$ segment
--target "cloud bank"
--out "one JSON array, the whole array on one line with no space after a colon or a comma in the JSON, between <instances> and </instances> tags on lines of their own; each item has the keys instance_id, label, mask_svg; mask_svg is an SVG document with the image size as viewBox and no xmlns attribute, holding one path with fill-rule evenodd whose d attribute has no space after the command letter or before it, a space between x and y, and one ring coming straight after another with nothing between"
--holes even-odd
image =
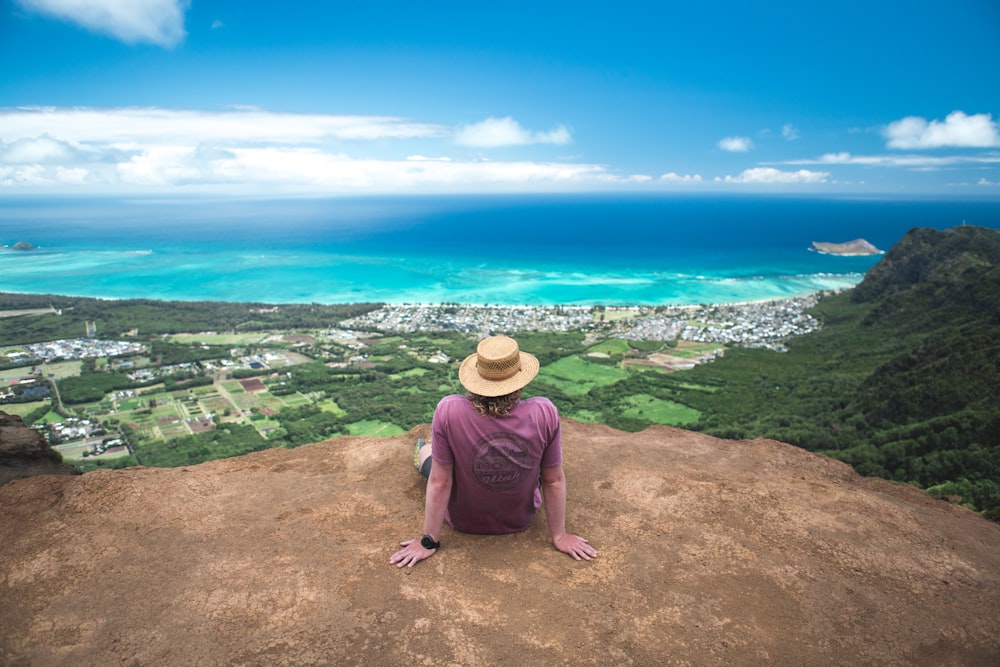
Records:
<instances>
[{"instance_id":1,"label":"cloud bank","mask_svg":"<svg viewBox=\"0 0 1000 667\"><path fill-rule=\"evenodd\" d=\"M954 111L947 116L944 121L933 120L929 122L922 117L910 116L890 123L884 131L888 147L896 149L921 149L950 147L983 148L1000 147L1000 132L991 114L981 114L967 115L961 111Z\"/></svg>"},{"instance_id":2,"label":"cloud bank","mask_svg":"<svg viewBox=\"0 0 1000 667\"><path fill-rule=\"evenodd\" d=\"M185 38L184 15L189 5L189 0L17 0L25 9L73 23L94 32L108 35L129 44L149 43L168 48L178 45Z\"/></svg>"},{"instance_id":3,"label":"cloud bank","mask_svg":"<svg viewBox=\"0 0 1000 667\"><path fill-rule=\"evenodd\" d=\"M0 110L0 187L35 186L57 190L84 185L96 191L190 190L333 193L340 192L443 191L557 188L608 181L610 173L601 165L520 159L495 161L481 157L460 159L442 151L462 136L465 145L505 146L529 143L564 143L570 140L568 131L561 127L542 133L527 131L511 118L493 119L457 128L396 117L275 113L253 108L211 112L139 108L109 109L32 107ZM610 177L616 181L641 183L652 179L643 175ZM393 152L393 143L399 143L398 157L374 159L370 152ZM429 154L411 151L414 143L436 151Z\"/></svg>"}]
</instances>

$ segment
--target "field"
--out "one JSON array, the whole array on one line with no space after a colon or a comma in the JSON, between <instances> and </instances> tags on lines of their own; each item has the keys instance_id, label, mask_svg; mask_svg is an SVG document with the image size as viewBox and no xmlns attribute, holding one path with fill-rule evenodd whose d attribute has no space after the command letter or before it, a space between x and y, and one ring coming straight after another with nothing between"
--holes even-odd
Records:
<instances>
[{"instance_id":1,"label":"field","mask_svg":"<svg viewBox=\"0 0 1000 667\"><path fill-rule=\"evenodd\" d=\"M643 394L626 397L621 403L625 416L648 420L656 423L678 425L697 422L700 412L678 403Z\"/></svg>"},{"instance_id":2,"label":"field","mask_svg":"<svg viewBox=\"0 0 1000 667\"><path fill-rule=\"evenodd\" d=\"M362 436L366 436L389 437L405 433L405 430L393 424L375 420L366 420L346 425L351 435Z\"/></svg>"},{"instance_id":3,"label":"field","mask_svg":"<svg viewBox=\"0 0 1000 667\"><path fill-rule=\"evenodd\" d=\"M542 383L552 385L571 395L583 395L590 391L593 387L612 384L627 377L629 373L623 369L589 362L578 356L574 355L559 360L542 368L539 374L539 379Z\"/></svg>"},{"instance_id":4,"label":"field","mask_svg":"<svg viewBox=\"0 0 1000 667\"><path fill-rule=\"evenodd\" d=\"M232 334L208 333L191 333L175 334L169 337L170 342L189 345L197 344L241 347L258 344L268 338L270 334L259 332L254 333Z\"/></svg>"},{"instance_id":5,"label":"field","mask_svg":"<svg viewBox=\"0 0 1000 667\"><path fill-rule=\"evenodd\" d=\"M24 403L8 403L0 405L0 410L12 414L22 417L24 417L33 411L41 407L49 404L49 400L47 400Z\"/></svg>"},{"instance_id":6,"label":"field","mask_svg":"<svg viewBox=\"0 0 1000 667\"><path fill-rule=\"evenodd\" d=\"M48 363L44 364L44 369L45 375L57 379L75 376L79 376L81 372L82 362L78 360L67 361Z\"/></svg>"}]
</instances>

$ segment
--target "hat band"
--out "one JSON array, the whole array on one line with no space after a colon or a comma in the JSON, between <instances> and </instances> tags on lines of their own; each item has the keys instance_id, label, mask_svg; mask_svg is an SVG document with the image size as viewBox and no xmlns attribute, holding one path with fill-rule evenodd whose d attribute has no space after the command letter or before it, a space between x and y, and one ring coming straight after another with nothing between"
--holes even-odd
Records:
<instances>
[{"instance_id":1,"label":"hat band","mask_svg":"<svg viewBox=\"0 0 1000 667\"><path fill-rule=\"evenodd\" d=\"M490 381L500 381L508 379L514 376L521 370L519 358L515 359L495 361L485 361L481 358L477 358L477 369L478 373L482 379Z\"/></svg>"}]
</instances>

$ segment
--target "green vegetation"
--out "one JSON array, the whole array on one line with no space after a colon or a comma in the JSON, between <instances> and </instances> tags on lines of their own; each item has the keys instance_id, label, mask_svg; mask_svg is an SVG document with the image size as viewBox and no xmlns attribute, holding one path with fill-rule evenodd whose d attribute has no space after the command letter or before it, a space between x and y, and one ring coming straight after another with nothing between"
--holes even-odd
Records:
<instances>
[{"instance_id":1,"label":"green vegetation","mask_svg":"<svg viewBox=\"0 0 1000 667\"><path fill-rule=\"evenodd\" d=\"M196 333L209 331L239 333L262 331L303 329L328 327L338 322L376 309L380 304L344 304L340 305L296 304L277 305L256 303L194 302L163 302L143 299L114 301L77 297L0 293L0 302L4 311L53 307L62 313L0 318L0 345L23 344L84 336L87 320L95 323L98 337L117 338L134 334L145 336L159 334Z\"/></svg>"},{"instance_id":2,"label":"green vegetation","mask_svg":"<svg viewBox=\"0 0 1000 667\"><path fill-rule=\"evenodd\" d=\"M815 312L826 324L821 331L792 341L786 354L733 348L721 360L669 378L676 400L704 413L695 428L725 438L771 437L851 463L859 472L917 485L939 495L960 496L968 506L991 511L1000 506L1000 311L1000 232L961 226L945 232L913 229L852 292L822 299ZM708 393L684 385L691 382L716 389Z\"/></svg>"}]
</instances>

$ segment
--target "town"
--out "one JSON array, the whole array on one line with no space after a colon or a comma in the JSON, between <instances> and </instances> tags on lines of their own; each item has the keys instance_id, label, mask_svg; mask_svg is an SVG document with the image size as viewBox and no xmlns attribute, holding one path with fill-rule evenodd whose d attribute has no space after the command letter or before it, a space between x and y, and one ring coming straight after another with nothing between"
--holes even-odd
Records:
<instances>
[{"instance_id":1,"label":"town","mask_svg":"<svg viewBox=\"0 0 1000 667\"><path fill-rule=\"evenodd\" d=\"M526 331L589 331L599 328L602 334L630 340L683 340L786 351L784 341L791 337L811 332L819 328L820 322L805 311L817 304L820 293L778 300L716 305L657 307L549 306L394 305L388 305L342 324L346 328L376 329L397 334L433 331L452 331L481 334Z\"/></svg>"}]
</instances>

